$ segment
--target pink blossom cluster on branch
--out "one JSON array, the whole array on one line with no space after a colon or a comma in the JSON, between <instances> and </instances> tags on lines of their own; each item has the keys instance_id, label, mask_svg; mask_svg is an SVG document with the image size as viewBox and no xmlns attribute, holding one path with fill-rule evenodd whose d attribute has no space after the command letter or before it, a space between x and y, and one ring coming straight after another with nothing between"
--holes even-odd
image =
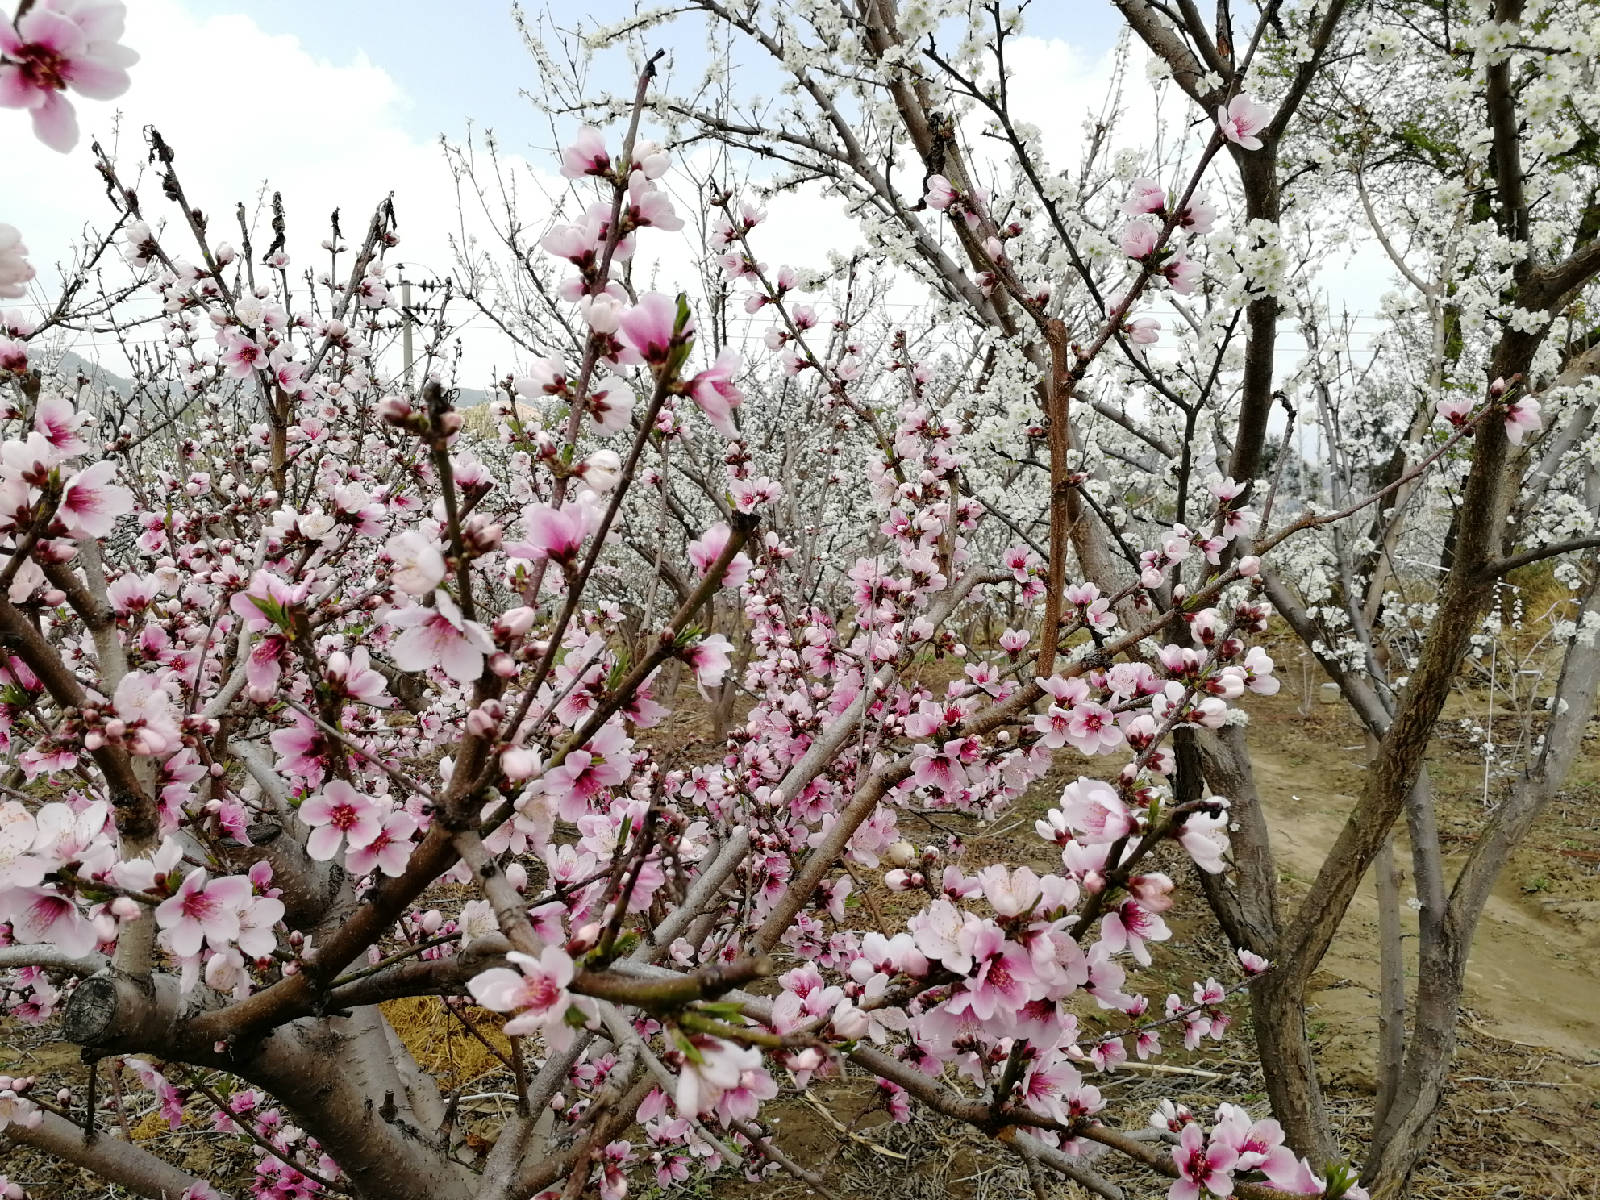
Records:
<instances>
[{"instance_id":1,"label":"pink blossom cluster on branch","mask_svg":"<svg viewBox=\"0 0 1600 1200\"><path fill-rule=\"evenodd\" d=\"M705 351L687 297L631 293L621 274L643 232L683 226L662 184L671 157L632 129L619 149L588 128L562 154L563 173L597 198L542 243L571 272L557 289L579 332L576 353L541 357L506 382L492 440L470 430L439 377L409 391L383 373L393 214L381 209L357 249L330 237L331 269L314 301L291 287L282 244L252 263L208 235L154 134L161 185L199 245L185 258L107 162L125 257L160 304L178 388L195 411L160 432L171 454L150 454L136 427L106 426L35 372L11 369L0 459L0 734L21 775L0 806L0 944L8 1009L28 1021L84 1011L129 978L94 1048L230 1073L242 1082L211 1119L270 1148L250 1185L257 1196L317 1195L341 1180L374 1194L398 1162L421 1163L444 1195L460 1191L458 1165L411 1135L431 1111L426 1087L382 1087L336 1111L283 1089L293 1028L366 1019L382 1058L405 1055L376 1003L421 994L503 1015L520 1102L553 1111L560 1156L505 1168L541 1197L571 1176L620 1198L636 1165L666 1184L734 1155L761 1171L780 1163L753 1123L781 1088L864 1068L895 1120L917 1099L986 1129L1009 1129L1054 1162L1090 1163L1111 1137L1098 1078L1180 1026L1186 1046L1225 1034L1229 994L1266 963L1242 956L1239 983L1194 980L1188 998L1139 990L1174 897L1163 853L1220 873L1228 856L1227 798L1174 799L1172 732L1223 725L1243 695L1275 690L1253 557L1233 554L1258 523L1236 483L1218 480L1210 531L1171 525L1119 592L1069 581L1055 626L1034 621L1049 588L1045 562L1023 545L984 562L973 539L989 514L958 485L969 458L934 393L940 369L895 342L881 388L862 346L808 337L822 322L790 268L767 269L751 245L763 213L716 197L715 249L750 313L769 313L777 374L814 385L874 446L862 490L878 524L842 560L805 564L774 515L785 493L740 434L744 362L733 350ZM684 602L635 636L598 589L624 504L698 432L696 410L723 440L721 506L682 549ZM1346 1173L1324 1178L1284 1149L1275 1127L1225 1105L1209 1133L1190 1118L1173 1125L1173 1200L1234 1190L1360 1196ZM1045 777L1065 746L1107 760L1106 779L1076 778L1036 828L1060 869L964 864L958 838L913 845L901 823L999 814ZM735 685L749 705L726 742L692 762L658 731L672 713L674 661L706 696ZM1213 214L1140 183L1132 200L1140 285L1161 273L1180 291L1190 276L1161 246L1177 226L1204 234ZM957 611L1011 593L1026 620L991 649L962 646L951 630ZM876 871L918 906L893 928L857 929L857 879ZM986 232L984 201L933 180L929 205ZM172 1122L189 1114L163 1070L125 1059ZM44 1105L15 1087L0 1089L0 1124L42 1120ZM802 566L833 573L849 600L830 609L804 587ZM703 623L720 593L748 653ZM986 287L1016 287L995 234ZM960 664L947 681L922 670L930 660ZM770 996L741 988L775 973Z\"/></svg>"}]
</instances>

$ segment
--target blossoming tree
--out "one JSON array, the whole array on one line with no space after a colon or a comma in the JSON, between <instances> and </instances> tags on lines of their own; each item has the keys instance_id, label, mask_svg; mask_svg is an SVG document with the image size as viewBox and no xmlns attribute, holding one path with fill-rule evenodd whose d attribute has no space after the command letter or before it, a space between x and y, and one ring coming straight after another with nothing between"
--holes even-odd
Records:
<instances>
[{"instance_id":1,"label":"blossoming tree","mask_svg":"<svg viewBox=\"0 0 1600 1200\"><path fill-rule=\"evenodd\" d=\"M724 191L711 196L707 238L730 288L773 328L746 363L705 298L635 290L630 266L642 241L681 228L666 149L641 134L648 111L674 112L649 59L613 133L581 129L560 156L580 203L547 232L531 279L549 319L507 320L530 353L479 429L456 407L436 349L395 371L394 209L381 205L358 240L332 229L324 267L293 274L281 205L267 246L224 240L185 191L171 146L149 131L158 203L98 154L116 218L88 265L121 258L158 313L164 342L128 397L96 396L51 372L42 347L77 291L36 322L7 312L0 347L0 726L10 766L0 786L0 977L11 1020L52 1023L84 1052L85 1080L53 1094L35 1079L0 1078L0 1137L62 1157L145 1196L213 1197L240 1181L199 1178L113 1131L125 1072L175 1125L198 1119L261 1150L249 1188L259 1196L614 1197L733 1162L827 1184L775 1141L768 1101L846 1075L898 1120L915 1104L994 1139L1040 1180L1050 1171L1112 1198L1106 1155L1162 1175L1172 1197L1364 1194L1297 1100L1316 1080L1273 1092L1279 1121L1232 1104L1119 1119L1094 1080L1127 1059L1225 1033L1232 994L1250 983L1271 1046L1299 1051L1280 999L1300 996L1324 925L1236 939L1235 971L1152 997L1139 971L1168 936L1172 860L1192 859L1224 914L1263 904L1238 701L1277 688L1264 648L1278 557L1306 538L1388 510L1460 461L1467 498L1440 613L1381 739L1373 786L1327 886L1335 919L1402 804L1498 553L1476 521L1505 511L1510 447L1536 431L1534 333L1507 333L1483 380L1451 397L1433 444L1370 487L1277 520L1264 462L1278 296L1250 282L1270 254L1241 239L1248 270L1206 264L1215 213L1200 191L1225 156L1245 175L1246 222L1277 220L1275 149L1330 46L1342 6L1330 5L1276 106L1241 85L1272 66L1269 21L1209 79L1170 45L1175 73L1206 119L1171 188L1143 178L1123 189L1085 291L1052 285L1036 235L975 182L948 117L936 114L887 5L849 12L927 169L906 198L858 147L843 161L917 250L943 300L979 315L980 334L941 317L941 340L852 337L849 290L762 264L762 212ZM1159 388L1167 377L1149 360L1155 297L1200 295L1214 276L1252 329L1240 401L1205 415L1232 428L1230 460L1203 468L1200 399L1166 381L1181 428L1146 429L1105 390L1131 373ZM0 40L2 100L31 111L41 138L67 145L64 92L121 88L120 5L48 0L25 8ZM421 1067L382 1006L439 996L448 1021L497 1019L514 1112L468 1140L458 1095ZM1035 829L1052 869L964 861L928 818L996 815L1044 778L1067 746L1107 767L1069 782ZM1119 511L1084 471L1083 408L1182 455L1177 504ZM702 703L668 682L675 671L741 710L704 755L672 736L671 714ZM804 476L796 441L765 437L797 397L827 426L840 469ZM1592 267L1530 261L1515 283L1541 311L1576 293ZM1005 450L1046 483L1026 518L999 500ZM1064 247L1095 211L1040 183L1038 201ZM0 226L0 290L15 299L33 279L20 233ZM894 916L849 902L866 871L903 896ZM966 393L1026 414L1022 430L965 416ZM1007 628L966 645L955 628L1000 610ZM1133 2L1128 19L1154 44L1171 30ZM830 93L799 67L800 87L827 115ZM973 79L931 45L952 90ZM755 16L705 5L760 38ZM947 230L973 274L937 244Z\"/></svg>"}]
</instances>

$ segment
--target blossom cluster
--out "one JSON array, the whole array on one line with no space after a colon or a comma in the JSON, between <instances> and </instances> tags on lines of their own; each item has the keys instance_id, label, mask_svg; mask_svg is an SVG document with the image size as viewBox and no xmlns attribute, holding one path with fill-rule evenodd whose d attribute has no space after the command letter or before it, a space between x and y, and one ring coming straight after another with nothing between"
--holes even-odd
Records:
<instances>
[{"instance_id":1,"label":"blossom cluster","mask_svg":"<svg viewBox=\"0 0 1600 1200\"><path fill-rule=\"evenodd\" d=\"M687 298L629 292L624 271L643 232L682 226L664 187L668 153L640 139L618 150L587 129L562 154L563 173L599 199L545 236L579 349L538 359L506 380L490 438L470 429L437 376L413 392L385 374L383 342L394 330L386 253L399 240L382 214L339 273L313 306L287 289L288 251L273 247L254 285L231 245L203 244L196 260L179 256L105 167L125 210L122 254L158 303L177 390L196 411L149 444L25 369L7 405L0 457L0 733L27 790L0 803L0 945L52 947L58 972L160 971L207 1022L269 1010L313 1021L339 989L450 990L564 1067L556 1128L579 1131L613 1100L619 1063L658 1071L632 1136L608 1139L589 1164L604 1195L622 1196L635 1163L665 1184L734 1150L761 1158L749 1124L789 1077L802 1088L869 1049L910 1072L880 1072L881 1103L900 1117L920 1080L963 1080L1057 1151L1085 1155L1108 1105L1095 1077L1158 1052L1170 1026L1191 1046L1226 1033L1230 985L1211 978L1157 1000L1138 987L1174 898L1161 855L1226 870L1228 798L1175 799L1172 734L1220 727L1245 695L1276 689L1253 557L1236 553L1257 522L1238 483L1216 481L1209 531L1171 524L1119 590L1069 583L1056 629L1038 624L1048 565L1020 543L986 561L976 537L991 515L960 484L972 461L939 395L942 365L891 347L894 401L873 390L863 345L809 336L824 323L792 268L767 269L751 244L765 214L717 198L721 270L773 324L765 339L780 378L813 387L825 412L872 432L860 489L876 523L841 562L817 562L781 518L782 472L745 439L747 368L734 350L705 354ZM722 473L683 524L678 610L637 631L595 582L620 578L618 524L696 435L697 412L715 432ZM965 864L959 837L914 844L901 825L996 816L1037 786L1067 748L1106 767L1072 781L1035 829L1060 869ZM257 1091L239 1091L213 1121L269 1144L252 1184L258 1196L313 1195L361 1153L333 1121L303 1136ZM1288 1190L1306 1191L1311 1174L1257 1126L1201 1141L1185 1126L1177 1164L1200 1187L1257 1169ZM736 688L743 704L726 737L696 760L656 732L675 713L677 669L710 701ZM24 1019L45 1020L72 997L32 965L5 976L7 1006ZM956 613L1006 595L1020 607L1017 625L983 648L956 639ZM876 872L912 911L895 930L856 928L857 880ZM771 954L792 961L765 998L717 982L719 970L756 972ZM628 990L664 978L620 969L639 962L706 993L662 1004ZM1167 196L1141 184L1133 229L1172 219ZM159 1069L133 1067L172 1121L185 1106ZM929 203L983 223L983 198L935 193ZM1213 215L1191 199L1174 223L1201 234ZM32 1103L13 1088L0 1119L29 1119ZM382 922L357 946L347 932L376 912ZM248 1044L228 1062L251 1077ZM1134 255L1149 276L1163 250Z\"/></svg>"}]
</instances>

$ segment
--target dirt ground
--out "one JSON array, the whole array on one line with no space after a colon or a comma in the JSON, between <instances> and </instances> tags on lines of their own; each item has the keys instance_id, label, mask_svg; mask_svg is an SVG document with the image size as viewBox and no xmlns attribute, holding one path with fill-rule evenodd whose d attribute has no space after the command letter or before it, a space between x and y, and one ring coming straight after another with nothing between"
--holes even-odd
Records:
<instances>
[{"instance_id":1,"label":"dirt ground","mask_svg":"<svg viewBox=\"0 0 1600 1200\"><path fill-rule=\"evenodd\" d=\"M1461 1023L1462 1046L1432 1159L1417 1182L1416 1195L1462 1200L1600 1199L1600 948L1600 739L1591 739L1566 788L1507 867L1476 935ZM810 1098L784 1096L770 1110L779 1145L800 1163L824 1170L839 1200L997 1200L1031 1194L1017 1161L993 1145L923 1114L898 1127L864 1104L861 1083L845 1078L815 1085ZM1278 697L1252 699L1250 741L1288 905L1300 904L1360 787L1365 753L1361 731L1340 707L1305 702L1290 671ZM1308 1016L1328 1097L1352 1157L1358 1160L1373 1100L1377 1026L1376 900L1369 880L1359 895L1315 981ZM1097 1080L1110 1101L1109 1119L1138 1127L1162 1095L1203 1107L1227 1096L1265 1113L1260 1077L1252 1062L1247 1005L1235 1003L1236 1021L1226 1040ZM1181 883L1174 940L1162 948L1141 987L1159 997L1209 975L1235 977L1187 866L1174 855L1167 867ZM1050 848L1032 834L1032 821L1054 802L1064 781L1099 764L1067 762L1014 809L986 827L967 822L969 866L1002 859L1046 870L1056 864ZM1448 848L1463 853L1484 815L1482 762L1470 744L1447 737L1433 749L1429 764ZM75 1052L10 1026L0 1029L0 1073L35 1073L82 1083ZM14 1150L0 1157L0 1169L40 1200L123 1194ZM249 1159L202 1132L167 1135L162 1123L136 1123L135 1136L182 1141L165 1152L237 1183L247 1176ZM753 1184L728 1173L663 1191L641 1178L633 1194L648 1197L799 1197L811 1189L782 1175ZM1106 1164L1131 1198L1163 1195L1165 1185L1141 1169ZM1087 1195L1070 1183L1050 1183L1045 1194L1055 1197ZM1414 913L1402 907L1409 933L1415 930ZM1402 837L1396 858L1410 862ZM475 1085L494 1091L492 1075Z\"/></svg>"}]
</instances>

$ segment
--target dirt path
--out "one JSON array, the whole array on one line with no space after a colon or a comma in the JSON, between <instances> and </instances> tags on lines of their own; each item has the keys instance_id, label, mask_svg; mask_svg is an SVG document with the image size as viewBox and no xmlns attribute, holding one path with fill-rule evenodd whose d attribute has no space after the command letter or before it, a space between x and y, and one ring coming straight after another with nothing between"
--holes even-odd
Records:
<instances>
[{"instance_id":1,"label":"dirt path","mask_svg":"<svg viewBox=\"0 0 1600 1200\"><path fill-rule=\"evenodd\" d=\"M1478 927L1468 970L1466 1007L1487 1034L1585 1060L1600 1058L1600 904L1589 898L1524 895L1515 862L1502 877ZM1363 752L1319 744L1290 755L1255 749L1256 780L1266 807L1274 850L1294 894L1304 894L1355 801ZM1375 991L1378 982L1376 897L1370 876L1360 891L1323 965L1317 1002L1346 1034L1376 1038ZM1402 897L1412 897L1409 848L1401 837L1395 849L1403 870ZM1416 913L1408 904L1402 908L1402 927L1408 939L1416 934ZM1447 864L1452 877L1460 860Z\"/></svg>"}]
</instances>

